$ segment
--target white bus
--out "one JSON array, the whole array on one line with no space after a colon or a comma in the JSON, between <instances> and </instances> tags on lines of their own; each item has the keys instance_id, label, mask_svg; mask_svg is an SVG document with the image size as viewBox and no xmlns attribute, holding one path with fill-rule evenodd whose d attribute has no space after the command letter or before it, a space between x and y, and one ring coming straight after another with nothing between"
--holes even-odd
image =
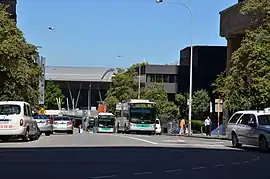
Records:
<instances>
[{"instance_id":1,"label":"white bus","mask_svg":"<svg viewBox=\"0 0 270 179\"><path fill-rule=\"evenodd\" d=\"M137 133L144 133L153 134L155 133L156 125L155 120L156 122L156 103L148 100L132 99L122 103L118 103L116 106L116 123L115 121L116 128L116 132L121 132L128 133L132 132Z\"/></svg>"},{"instance_id":2,"label":"white bus","mask_svg":"<svg viewBox=\"0 0 270 179\"><path fill-rule=\"evenodd\" d=\"M113 133L116 131L114 130L115 124L115 116L111 113L100 113L96 116L95 120L95 124L96 132L99 133Z\"/></svg>"}]
</instances>

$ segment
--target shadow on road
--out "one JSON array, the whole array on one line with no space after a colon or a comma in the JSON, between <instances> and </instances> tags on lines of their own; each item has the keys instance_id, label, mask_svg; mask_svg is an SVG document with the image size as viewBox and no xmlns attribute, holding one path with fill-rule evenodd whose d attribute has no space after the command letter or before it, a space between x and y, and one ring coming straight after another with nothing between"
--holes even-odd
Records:
<instances>
[{"instance_id":1,"label":"shadow on road","mask_svg":"<svg viewBox=\"0 0 270 179\"><path fill-rule=\"evenodd\" d=\"M187 148L144 147L63 147L51 148L0 148L0 162L1 178L6 179L28 178L29 179L35 178L44 179L54 179L62 178L69 179L114 178L128 179L137 178L141 179L144 178L158 178L187 176L191 179L203 178L215 178L224 179L229 177L231 179L238 178L252 179L267 176L264 172L268 166L269 155L260 153L253 149L245 151L209 149Z\"/></svg>"}]
</instances>

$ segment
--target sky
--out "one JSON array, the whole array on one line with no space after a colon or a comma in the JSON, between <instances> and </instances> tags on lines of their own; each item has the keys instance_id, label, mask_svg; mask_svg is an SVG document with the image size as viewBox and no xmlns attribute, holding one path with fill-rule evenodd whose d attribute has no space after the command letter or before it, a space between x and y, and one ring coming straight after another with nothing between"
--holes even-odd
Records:
<instances>
[{"instance_id":1,"label":"sky","mask_svg":"<svg viewBox=\"0 0 270 179\"><path fill-rule=\"evenodd\" d=\"M183 5L176 3L164 3L158 4L153 0L18 0L17 4L18 26L23 32L27 41L32 44L43 47L39 49L42 56L46 57L46 65L51 66L103 67L121 68L128 67L145 59L150 63L155 64L171 64L175 63L179 60L180 50L190 45L192 39L194 45L226 45L226 40L219 36L219 25L220 21L219 12L238 2L235 0L173 0L188 5L192 11L193 17L193 23L191 23L191 17L188 10ZM49 30L48 27L53 27L55 30Z\"/></svg>"}]
</instances>

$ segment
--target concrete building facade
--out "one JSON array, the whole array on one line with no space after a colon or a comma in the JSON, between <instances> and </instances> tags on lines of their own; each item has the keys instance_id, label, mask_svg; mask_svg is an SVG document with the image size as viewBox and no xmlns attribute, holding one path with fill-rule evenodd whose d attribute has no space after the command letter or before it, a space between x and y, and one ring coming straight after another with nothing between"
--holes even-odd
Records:
<instances>
[{"instance_id":1,"label":"concrete building facade","mask_svg":"<svg viewBox=\"0 0 270 179\"><path fill-rule=\"evenodd\" d=\"M242 40L245 34L245 31L251 27L251 18L240 13L240 11L245 1L246 0L238 0L238 3L220 12L220 35L221 37L225 37L227 41L227 66L229 70L230 65L229 61L230 61L233 52L239 48Z\"/></svg>"},{"instance_id":2,"label":"concrete building facade","mask_svg":"<svg viewBox=\"0 0 270 179\"><path fill-rule=\"evenodd\" d=\"M168 95L170 101L175 101L175 95L179 93L189 93L189 86L190 66L189 68L190 60L190 46L180 51L180 60L179 65L156 65L150 64L141 66L141 86L143 87L148 85L152 83L164 83L164 88ZM193 91L204 89L211 91L212 89L211 85L214 81L218 75L226 69L227 49L225 46L194 46L193 50L194 54L193 69ZM138 67L135 71L139 72Z\"/></svg>"}]
</instances>

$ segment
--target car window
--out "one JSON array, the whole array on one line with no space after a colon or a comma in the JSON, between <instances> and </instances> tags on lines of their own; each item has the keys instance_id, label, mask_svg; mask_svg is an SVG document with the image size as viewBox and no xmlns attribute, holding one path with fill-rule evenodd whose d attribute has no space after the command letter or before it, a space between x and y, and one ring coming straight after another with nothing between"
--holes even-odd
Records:
<instances>
[{"instance_id":1,"label":"car window","mask_svg":"<svg viewBox=\"0 0 270 179\"><path fill-rule=\"evenodd\" d=\"M255 120L256 122L256 118L255 115L251 114L245 114L241 117L240 122L240 124L247 125L248 125L248 124L251 120Z\"/></svg>"},{"instance_id":2,"label":"car window","mask_svg":"<svg viewBox=\"0 0 270 179\"><path fill-rule=\"evenodd\" d=\"M0 107L0 115L7 115L20 114L21 112L21 107L19 105L7 104L1 104Z\"/></svg>"},{"instance_id":3,"label":"car window","mask_svg":"<svg viewBox=\"0 0 270 179\"><path fill-rule=\"evenodd\" d=\"M29 116L28 108L27 107L25 103L24 106L24 114L25 116Z\"/></svg>"},{"instance_id":4,"label":"car window","mask_svg":"<svg viewBox=\"0 0 270 179\"><path fill-rule=\"evenodd\" d=\"M241 117L242 113L237 113L233 115L229 121L229 123L236 123L240 117Z\"/></svg>"},{"instance_id":5,"label":"car window","mask_svg":"<svg viewBox=\"0 0 270 179\"><path fill-rule=\"evenodd\" d=\"M258 117L258 121L259 125L270 125L270 115L259 115Z\"/></svg>"},{"instance_id":6,"label":"car window","mask_svg":"<svg viewBox=\"0 0 270 179\"><path fill-rule=\"evenodd\" d=\"M49 118L45 115L34 115L33 118L36 119L47 119Z\"/></svg>"},{"instance_id":7,"label":"car window","mask_svg":"<svg viewBox=\"0 0 270 179\"><path fill-rule=\"evenodd\" d=\"M71 121L71 119L67 117L58 117L54 118L54 121Z\"/></svg>"}]
</instances>

